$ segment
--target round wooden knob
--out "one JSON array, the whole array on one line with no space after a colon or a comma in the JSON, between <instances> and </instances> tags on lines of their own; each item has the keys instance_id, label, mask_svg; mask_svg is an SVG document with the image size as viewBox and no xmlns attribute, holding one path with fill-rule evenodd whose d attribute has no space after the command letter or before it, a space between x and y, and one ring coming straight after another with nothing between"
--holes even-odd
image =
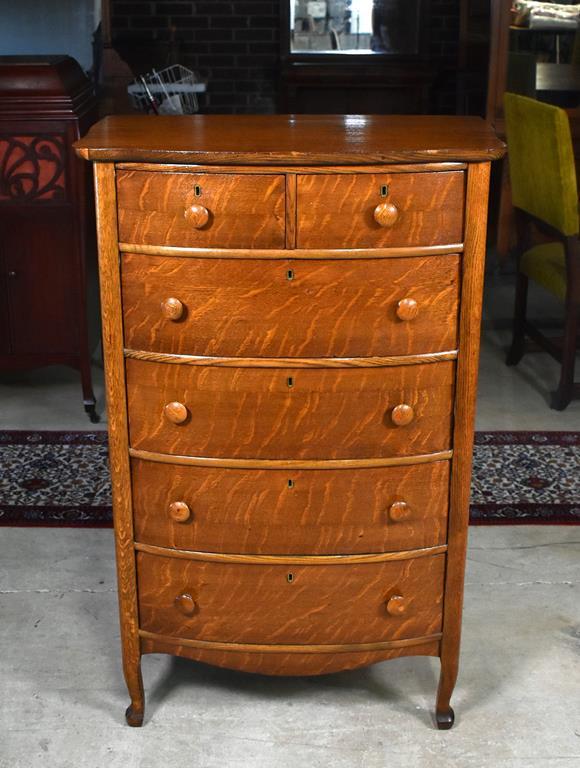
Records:
<instances>
[{"instance_id":1,"label":"round wooden knob","mask_svg":"<svg viewBox=\"0 0 580 768\"><path fill-rule=\"evenodd\" d=\"M411 298L404 298L398 302L396 313L398 318L403 321L411 321L417 317L419 309L417 302Z\"/></svg>"},{"instance_id":2,"label":"round wooden knob","mask_svg":"<svg viewBox=\"0 0 580 768\"><path fill-rule=\"evenodd\" d=\"M169 505L169 514L172 519L176 522L180 523L184 523L188 521L192 516L191 509L185 502L177 501L173 502Z\"/></svg>"},{"instance_id":3,"label":"round wooden knob","mask_svg":"<svg viewBox=\"0 0 580 768\"><path fill-rule=\"evenodd\" d=\"M195 613L196 609L196 603L194 599L191 594L185 593L176 597L174 601L175 606L183 615L187 616L191 616Z\"/></svg>"},{"instance_id":4,"label":"round wooden knob","mask_svg":"<svg viewBox=\"0 0 580 768\"><path fill-rule=\"evenodd\" d=\"M414 418L414 411L412 407L406 404L400 404L392 409L391 417L393 422L396 426L405 426L412 422Z\"/></svg>"},{"instance_id":5,"label":"round wooden knob","mask_svg":"<svg viewBox=\"0 0 580 768\"><path fill-rule=\"evenodd\" d=\"M199 229L203 227L208 223L209 217L209 211L203 205L195 204L186 209L185 214L186 219L194 228Z\"/></svg>"},{"instance_id":6,"label":"round wooden knob","mask_svg":"<svg viewBox=\"0 0 580 768\"><path fill-rule=\"evenodd\" d=\"M404 501L395 501L390 507L388 513L389 518L394 522L397 522L405 520L409 518L411 513L411 510L408 504Z\"/></svg>"},{"instance_id":7,"label":"round wooden knob","mask_svg":"<svg viewBox=\"0 0 580 768\"><path fill-rule=\"evenodd\" d=\"M184 304L178 299L170 296L161 303L162 312L165 318L174 321L181 319L184 313Z\"/></svg>"},{"instance_id":8,"label":"round wooden knob","mask_svg":"<svg viewBox=\"0 0 580 768\"><path fill-rule=\"evenodd\" d=\"M399 217L399 209L392 203L388 202L384 202L377 205L374 211L374 220L382 227L392 227L397 221Z\"/></svg>"},{"instance_id":9,"label":"round wooden knob","mask_svg":"<svg viewBox=\"0 0 580 768\"><path fill-rule=\"evenodd\" d=\"M403 596L399 595L392 595L386 602L386 609L388 613L392 616L400 616L405 613L407 606L407 601Z\"/></svg>"},{"instance_id":10,"label":"round wooden knob","mask_svg":"<svg viewBox=\"0 0 580 768\"><path fill-rule=\"evenodd\" d=\"M174 424L181 424L186 421L189 415L189 411L185 405L179 402L172 402L165 405L164 410L164 414L167 419Z\"/></svg>"}]
</instances>

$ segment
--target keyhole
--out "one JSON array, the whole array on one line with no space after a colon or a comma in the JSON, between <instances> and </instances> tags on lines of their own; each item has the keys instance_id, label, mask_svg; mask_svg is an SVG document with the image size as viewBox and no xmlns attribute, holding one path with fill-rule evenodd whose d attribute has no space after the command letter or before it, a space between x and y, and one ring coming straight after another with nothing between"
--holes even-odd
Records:
<instances>
[{"instance_id":1,"label":"keyhole","mask_svg":"<svg viewBox=\"0 0 580 768\"><path fill-rule=\"evenodd\" d=\"M288 479L288 488L294 488L295 484L293 480L292 479Z\"/></svg>"},{"instance_id":2,"label":"keyhole","mask_svg":"<svg viewBox=\"0 0 580 768\"><path fill-rule=\"evenodd\" d=\"M293 573L288 573L287 576L287 582L289 583L293 583L294 579L294 577Z\"/></svg>"},{"instance_id":3,"label":"keyhole","mask_svg":"<svg viewBox=\"0 0 580 768\"><path fill-rule=\"evenodd\" d=\"M293 377L288 377L287 380L287 385L290 389L291 388L294 386L294 382Z\"/></svg>"},{"instance_id":4,"label":"keyhole","mask_svg":"<svg viewBox=\"0 0 580 768\"><path fill-rule=\"evenodd\" d=\"M386 185L381 185L380 190L380 196L383 197L383 198L388 196L388 185L384 184Z\"/></svg>"},{"instance_id":5,"label":"keyhole","mask_svg":"<svg viewBox=\"0 0 580 768\"><path fill-rule=\"evenodd\" d=\"M200 185L197 185L197 183L194 187L194 195L197 197L201 196L201 194L202 194Z\"/></svg>"},{"instance_id":6,"label":"keyhole","mask_svg":"<svg viewBox=\"0 0 580 768\"><path fill-rule=\"evenodd\" d=\"M295 276L294 270L290 269L288 270L287 271L286 276L288 280L293 280Z\"/></svg>"}]
</instances>

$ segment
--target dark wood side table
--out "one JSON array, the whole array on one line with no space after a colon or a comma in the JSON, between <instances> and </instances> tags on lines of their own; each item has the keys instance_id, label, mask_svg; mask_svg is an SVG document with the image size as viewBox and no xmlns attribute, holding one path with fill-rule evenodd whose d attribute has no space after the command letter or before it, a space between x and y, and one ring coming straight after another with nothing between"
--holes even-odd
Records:
<instances>
[{"instance_id":1,"label":"dark wood side table","mask_svg":"<svg viewBox=\"0 0 580 768\"><path fill-rule=\"evenodd\" d=\"M66 56L21 57L0 57L0 370L26 369L55 364L68 365L80 370L84 406L92 422L98 421L91 379L86 303L86 267L87 247L94 242L90 168L75 156L71 144L83 135L97 118L96 101L91 84L75 60Z\"/></svg>"}]
</instances>

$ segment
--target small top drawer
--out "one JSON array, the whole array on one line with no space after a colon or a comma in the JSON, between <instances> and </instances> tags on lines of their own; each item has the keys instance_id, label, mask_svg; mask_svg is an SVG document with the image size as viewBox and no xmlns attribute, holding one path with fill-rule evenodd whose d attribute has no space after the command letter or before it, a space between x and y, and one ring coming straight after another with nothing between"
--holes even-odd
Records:
<instances>
[{"instance_id":1,"label":"small top drawer","mask_svg":"<svg viewBox=\"0 0 580 768\"><path fill-rule=\"evenodd\" d=\"M315 175L299 175L297 183L297 248L370 248L445 245L457 244L463 242L464 171L364 174L366 173Z\"/></svg>"},{"instance_id":2,"label":"small top drawer","mask_svg":"<svg viewBox=\"0 0 580 768\"><path fill-rule=\"evenodd\" d=\"M183 247L256 248L285 248L285 179L283 175L204 174L134 171L123 171L117 173L118 224L120 241L126 243Z\"/></svg>"}]
</instances>

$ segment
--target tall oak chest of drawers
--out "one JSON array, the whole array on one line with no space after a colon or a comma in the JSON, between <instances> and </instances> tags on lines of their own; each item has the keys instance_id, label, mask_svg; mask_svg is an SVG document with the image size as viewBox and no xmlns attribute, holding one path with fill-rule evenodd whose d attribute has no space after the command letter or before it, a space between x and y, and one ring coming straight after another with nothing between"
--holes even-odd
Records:
<instances>
[{"instance_id":1,"label":"tall oak chest of drawers","mask_svg":"<svg viewBox=\"0 0 580 768\"><path fill-rule=\"evenodd\" d=\"M145 704L139 660L144 653L174 654L233 669L281 675L313 675L354 668L405 655L440 656L441 673L436 706L436 725L449 729L454 718L450 703L458 666L490 161L502 154L503 146L477 118L334 116L130 117L106 118L77 145L78 153L95 162L104 343L124 673L132 702L126 714L129 725L141 725Z\"/></svg>"}]
</instances>

